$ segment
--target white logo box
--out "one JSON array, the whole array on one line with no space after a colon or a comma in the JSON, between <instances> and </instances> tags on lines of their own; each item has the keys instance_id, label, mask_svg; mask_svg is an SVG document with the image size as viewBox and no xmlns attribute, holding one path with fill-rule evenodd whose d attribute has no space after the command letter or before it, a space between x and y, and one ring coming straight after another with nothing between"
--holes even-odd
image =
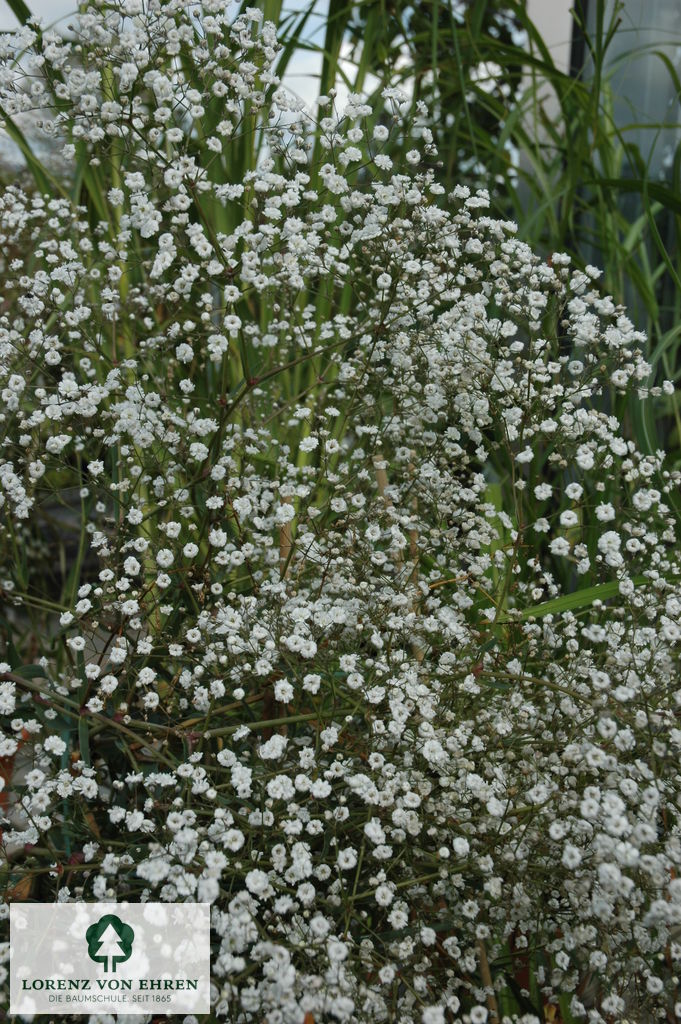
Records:
<instances>
[{"instance_id":1,"label":"white logo box","mask_svg":"<svg viewBox=\"0 0 681 1024\"><path fill-rule=\"evenodd\" d=\"M36 1014L203 1014L210 1013L210 904L176 903L79 903L45 904L12 903L10 909L10 1013L25 1016Z\"/></svg>"}]
</instances>

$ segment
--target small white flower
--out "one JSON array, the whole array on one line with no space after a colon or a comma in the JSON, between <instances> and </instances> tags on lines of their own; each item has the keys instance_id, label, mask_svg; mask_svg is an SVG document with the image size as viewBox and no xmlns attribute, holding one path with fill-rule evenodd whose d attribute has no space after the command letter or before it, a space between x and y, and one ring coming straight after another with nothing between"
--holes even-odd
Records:
<instances>
[{"instance_id":1,"label":"small white flower","mask_svg":"<svg viewBox=\"0 0 681 1024\"><path fill-rule=\"evenodd\" d=\"M582 855L578 848L568 842L564 846L562 856L562 864L567 868L571 870L579 866L582 859Z\"/></svg>"},{"instance_id":2,"label":"small white flower","mask_svg":"<svg viewBox=\"0 0 681 1024\"><path fill-rule=\"evenodd\" d=\"M252 869L246 876L245 880L246 886L251 893L256 896L261 896L265 894L269 888L269 880L267 874L263 871L259 869Z\"/></svg>"},{"instance_id":3,"label":"small white flower","mask_svg":"<svg viewBox=\"0 0 681 1024\"><path fill-rule=\"evenodd\" d=\"M575 458L578 466L582 469L587 471L593 469L595 462L594 455L590 448L586 445L583 445L578 448Z\"/></svg>"},{"instance_id":4,"label":"small white flower","mask_svg":"<svg viewBox=\"0 0 681 1024\"><path fill-rule=\"evenodd\" d=\"M282 680L277 680L274 686L274 696L277 701L287 703L292 700L295 692L291 683L286 680L280 679Z\"/></svg>"},{"instance_id":5,"label":"small white flower","mask_svg":"<svg viewBox=\"0 0 681 1024\"><path fill-rule=\"evenodd\" d=\"M162 548L157 552L156 559L157 564L162 568L168 568L174 563L174 556L172 551L167 548Z\"/></svg>"},{"instance_id":6,"label":"small white flower","mask_svg":"<svg viewBox=\"0 0 681 1024\"><path fill-rule=\"evenodd\" d=\"M45 444L46 451L47 451L51 454L60 454L69 443L72 438L68 435L59 434L48 438Z\"/></svg>"},{"instance_id":7,"label":"small white flower","mask_svg":"<svg viewBox=\"0 0 681 1024\"><path fill-rule=\"evenodd\" d=\"M424 1007L421 1013L421 1024L445 1024L446 1019L445 1015L445 1011L443 1007L435 1005Z\"/></svg>"},{"instance_id":8,"label":"small white flower","mask_svg":"<svg viewBox=\"0 0 681 1024\"><path fill-rule=\"evenodd\" d=\"M596 506L595 511L597 519L602 522L606 522L614 520L616 515L615 510L611 503L602 503Z\"/></svg>"},{"instance_id":9,"label":"small white flower","mask_svg":"<svg viewBox=\"0 0 681 1024\"><path fill-rule=\"evenodd\" d=\"M67 747L65 742L58 736L53 735L46 738L43 745L45 750L58 756L64 753Z\"/></svg>"},{"instance_id":10,"label":"small white flower","mask_svg":"<svg viewBox=\"0 0 681 1024\"><path fill-rule=\"evenodd\" d=\"M295 517L295 509L293 505L286 503L278 506L275 513L275 521L278 526L284 525L292 521Z\"/></svg>"},{"instance_id":11,"label":"small white flower","mask_svg":"<svg viewBox=\"0 0 681 1024\"><path fill-rule=\"evenodd\" d=\"M337 856L337 864L341 871L351 870L357 865L357 855L354 849L351 848L347 848L340 851Z\"/></svg>"},{"instance_id":12,"label":"small white flower","mask_svg":"<svg viewBox=\"0 0 681 1024\"><path fill-rule=\"evenodd\" d=\"M583 493L583 486L575 482L574 482L568 485L565 490L566 496L571 500L576 501L580 499Z\"/></svg>"},{"instance_id":13,"label":"small white flower","mask_svg":"<svg viewBox=\"0 0 681 1024\"><path fill-rule=\"evenodd\" d=\"M288 744L288 738L280 734L275 734L258 748L258 753L261 758L267 760L274 760L280 758L284 753Z\"/></svg>"},{"instance_id":14,"label":"small white flower","mask_svg":"<svg viewBox=\"0 0 681 1024\"><path fill-rule=\"evenodd\" d=\"M223 840L223 845L232 852L236 852L244 846L245 840L244 834L239 829L229 829L225 834Z\"/></svg>"},{"instance_id":15,"label":"small white flower","mask_svg":"<svg viewBox=\"0 0 681 1024\"><path fill-rule=\"evenodd\" d=\"M187 343L182 343L176 347L175 354L179 362L187 364L191 362L194 356L194 351L191 345Z\"/></svg>"},{"instance_id":16,"label":"small white flower","mask_svg":"<svg viewBox=\"0 0 681 1024\"><path fill-rule=\"evenodd\" d=\"M621 540L618 534L614 531L607 531L598 539L598 550L604 555L606 563L613 567L620 567L623 563L623 559L620 553Z\"/></svg>"}]
</instances>

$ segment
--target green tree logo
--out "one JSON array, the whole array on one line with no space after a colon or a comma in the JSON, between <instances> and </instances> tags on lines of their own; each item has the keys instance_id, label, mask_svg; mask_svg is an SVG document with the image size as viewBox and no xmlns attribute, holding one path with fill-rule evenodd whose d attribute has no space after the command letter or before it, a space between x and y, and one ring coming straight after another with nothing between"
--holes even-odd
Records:
<instances>
[{"instance_id":1,"label":"green tree logo","mask_svg":"<svg viewBox=\"0 0 681 1024\"><path fill-rule=\"evenodd\" d=\"M95 962L103 963L106 972L116 973L116 964L127 961L131 955L134 936L134 931L130 926L122 922L116 915L108 914L102 917L87 929L86 936L89 957Z\"/></svg>"}]
</instances>

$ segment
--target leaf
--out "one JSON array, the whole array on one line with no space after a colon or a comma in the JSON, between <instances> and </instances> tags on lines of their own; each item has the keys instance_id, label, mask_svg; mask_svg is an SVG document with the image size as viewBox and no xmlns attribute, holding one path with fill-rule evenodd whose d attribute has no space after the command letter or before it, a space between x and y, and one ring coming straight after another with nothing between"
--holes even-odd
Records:
<instances>
[{"instance_id":1,"label":"leaf","mask_svg":"<svg viewBox=\"0 0 681 1024\"><path fill-rule=\"evenodd\" d=\"M33 880L32 876L26 876L13 886L6 891L5 898L6 902L22 902L27 901L31 893Z\"/></svg>"},{"instance_id":2,"label":"leaf","mask_svg":"<svg viewBox=\"0 0 681 1024\"><path fill-rule=\"evenodd\" d=\"M85 186L87 194L98 217L105 222L109 220L109 213L106 200L106 189L99 169L91 165L91 157L84 143L80 141L77 146L77 158L73 200L77 202L81 200L80 193L81 185Z\"/></svg>"},{"instance_id":3,"label":"leaf","mask_svg":"<svg viewBox=\"0 0 681 1024\"><path fill-rule=\"evenodd\" d=\"M4 128L8 135L21 151L41 193L64 195L63 190L60 185L41 161L35 155L24 135L9 115L0 106L0 118L4 123Z\"/></svg>"},{"instance_id":4,"label":"leaf","mask_svg":"<svg viewBox=\"0 0 681 1024\"><path fill-rule=\"evenodd\" d=\"M24 0L7 0L7 4L14 15L21 24L24 25L34 17Z\"/></svg>"},{"instance_id":5,"label":"leaf","mask_svg":"<svg viewBox=\"0 0 681 1024\"><path fill-rule=\"evenodd\" d=\"M512 620L508 619L503 621L508 622L519 620L523 621L535 617L542 617L549 614L560 614L564 612L587 607L598 600L607 600L619 595L619 581L611 581L606 583L584 588L536 606L520 610L519 615ZM647 581L645 577L637 577L633 579L634 586L640 586Z\"/></svg>"},{"instance_id":6,"label":"leaf","mask_svg":"<svg viewBox=\"0 0 681 1024\"><path fill-rule=\"evenodd\" d=\"M681 199L668 187L663 184L651 181L645 178L633 178L622 177L617 179L603 178L597 178L584 181L584 185L598 186L602 189L624 192L632 192L647 196L659 203L665 208L681 214Z\"/></svg>"},{"instance_id":7,"label":"leaf","mask_svg":"<svg viewBox=\"0 0 681 1024\"><path fill-rule=\"evenodd\" d=\"M12 639L12 634L8 625L5 635L7 644L7 652L11 669L14 671L15 667L20 664L21 658Z\"/></svg>"},{"instance_id":8,"label":"leaf","mask_svg":"<svg viewBox=\"0 0 681 1024\"><path fill-rule=\"evenodd\" d=\"M15 673L27 679L38 678L45 678L45 669L38 665L32 664L28 664L12 669Z\"/></svg>"}]
</instances>

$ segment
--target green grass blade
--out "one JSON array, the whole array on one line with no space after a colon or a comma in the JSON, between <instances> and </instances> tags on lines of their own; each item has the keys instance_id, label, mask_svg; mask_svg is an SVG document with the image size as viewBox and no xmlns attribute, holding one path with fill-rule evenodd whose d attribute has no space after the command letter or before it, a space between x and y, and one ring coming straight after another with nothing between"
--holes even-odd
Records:
<instances>
[{"instance_id":1,"label":"green grass blade","mask_svg":"<svg viewBox=\"0 0 681 1024\"><path fill-rule=\"evenodd\" d=\"M517 618L522 621L551 614L558 614L588 607L598 600L607 600L617 596L619 592L619 581L611 581L606 583L584 588L533 607L520 610ZM646 582L645 577L637 577L633 579L634 586L639 586Z\"/></svg>"},{"instance_id":2,"label":"green grass blade","mask_svg":"<svg viewBox=\"0 0 681 1024\"><path fill-rule=\"evenodd\" d=\"M23 0L7 0L7 4L14 15L20 23L20 24L25 25L28 21L32 19L33 15L29 8Z\"/></svg>"},{"instance_id":3,"label":"green grass blade","mask_svg":"<svg viewBox=\"0 0 681 1024\"><path fill-rule=\"evenodd\" d=\"M36 156L24 135L10 116L0 106L0 118L9 137L20 150L35 181L38 188L42 193L59 194L64 195L64 190L47 168Z\"/></svg>"}]
</instances>

